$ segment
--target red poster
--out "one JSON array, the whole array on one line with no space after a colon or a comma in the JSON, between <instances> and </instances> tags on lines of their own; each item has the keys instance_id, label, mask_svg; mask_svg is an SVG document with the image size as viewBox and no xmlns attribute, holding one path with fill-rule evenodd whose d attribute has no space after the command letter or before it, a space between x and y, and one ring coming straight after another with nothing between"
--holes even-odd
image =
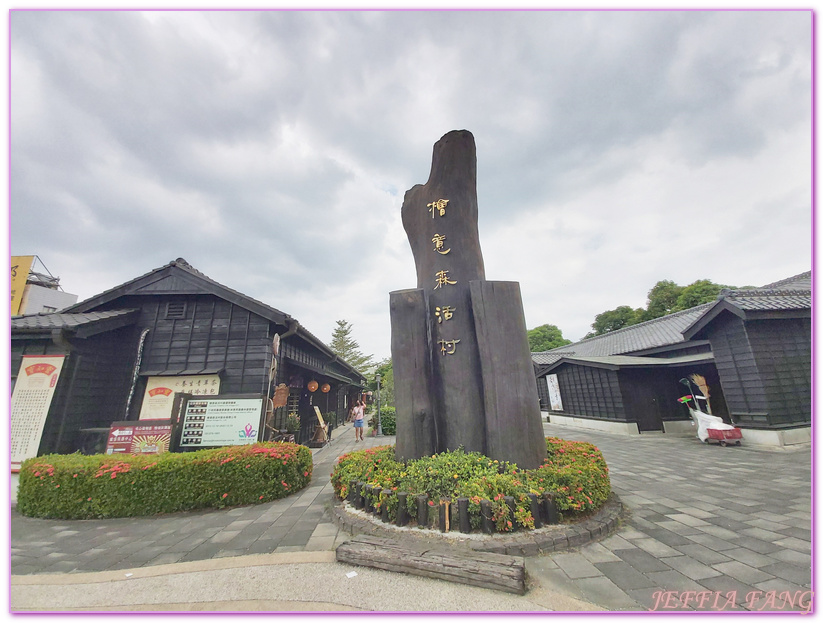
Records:
<instances>
[{"instance_id":1,"label":"red poster","mask_svg":"<svg viewBox=\"0 0 823 623\"><path fill-rule=\"evenodd\" d=\"M170 421L160 420L155 423L145 420L141 422L129 422L113 423L110 429L106 454L157 454L168 451L171 438L172 426Z\"/></svg>"}]
</instances>

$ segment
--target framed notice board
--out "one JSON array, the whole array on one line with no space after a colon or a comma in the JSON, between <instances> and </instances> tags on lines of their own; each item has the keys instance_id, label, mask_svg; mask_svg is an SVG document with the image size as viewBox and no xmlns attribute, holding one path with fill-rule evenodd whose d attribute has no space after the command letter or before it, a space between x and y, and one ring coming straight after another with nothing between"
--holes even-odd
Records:
<instances>
[{"instance_id":1,"label":"framed notice board","mask_svg":"<svg viewBox=\"0 0 823 623\"><path fill-rule=\"evenodd\" d=\"M194 449L253 444L260 439L265 413L266 395L227 395L216 397L187 395L183 397L180 412L178 446L180 450Z\"/></svg>"}]
</instances>

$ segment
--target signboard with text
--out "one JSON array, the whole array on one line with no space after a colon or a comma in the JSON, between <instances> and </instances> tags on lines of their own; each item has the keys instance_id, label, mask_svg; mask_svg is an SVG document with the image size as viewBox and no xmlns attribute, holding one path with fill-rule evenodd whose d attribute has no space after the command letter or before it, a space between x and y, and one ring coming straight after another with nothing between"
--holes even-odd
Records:
<instances>
[{"instance_id":1,"label":"signboard with text","mask_svg":"<svg viewBox=\"0 0 823 623\"><path fill-rule=\"evenodd\" d=\"M220 447L224 446L252 444L258 441L266 400L263 396L244 396L212 398L194 396L189 398L185 404L180 425L180 448Z\"/></svg>"},{"instance_id":2,"label":"signboard with text","mask_svg":"<svg viewBox=\"0 0 823 623\"><path fill-rule=\"evenodd\" d=\"M550 406L552 411L562 411L563 409L557 374L552 374L546 376L550 401Z\"/></svg>"},{"instance_id":3,"label":"signboard with text","mask_svg":"<svg viewBox=\"0 0 823 623\"><path fill-rule=\"evenodd\" d=\"M41 355L39 356L23 356L11 399L10 422L10 447L11 467L13 471L18 470L23 460L37 456L45 423L65 357L61 355Z\"/></svg>"},{"instance_id":4,"label":"signboard with text","mask_svg":"<svg viewBox=\"0 0 823 623\"><path fill-rule=\"evenodd\" d=\"M160 454L169 450L172 433L172 420L154 420L156 421L132 422L116 422L111 425L106 452L108 454Z\"/></svg>"},{"instance_id":5,"label":"signboard with text","mask_svg":"<svg viewBox=\"0 0 823 623\"><path fill-rule=\"evenodd\" d=\"M171 417L174 398L174 393L186 393L201 396L217 396L220 392L220 379L218 374L210 375L168 376L152 376L147 379L146 387L139 417L140 420L168 419Z\"/></svg>"},{"instance_id":6,"label":"signboard with text","mask_svg":"<svg viewBox=\"0 0 823 623\"><path fill-rule=\"evenodd\" d=\"M35 256L11 256L10 292L11 296L11 316L19 315L21 301L23 294L31 268Z\"/></svg>"}]
</instances>

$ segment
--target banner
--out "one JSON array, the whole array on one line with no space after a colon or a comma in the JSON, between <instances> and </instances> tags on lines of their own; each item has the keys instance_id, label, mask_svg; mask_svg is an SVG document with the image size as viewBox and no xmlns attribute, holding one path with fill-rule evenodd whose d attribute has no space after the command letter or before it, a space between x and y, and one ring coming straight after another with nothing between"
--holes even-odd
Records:
<instances>
[{"instance_id":1,"label":"banner","mask_svg":"<svg viewBox=\"0 0 823 623\"><path fill-rule=\"evenodd\" d=\"M260 396L259 398L214 398L208 399L192 398L187 402L182 420L181 431L180 448L216 447L252 444L258 440L260 424L262 420L264 403L268 400Z\"/></svg>"},{"instance_id":2,"label":"banner","mask_svg":"<svg viewBox=\"0 0 823 623\"><path fill-rule=\"evenodd\" d=\"M170 419L172 416L172 410L174 394L178 392L206 396L215 396L219 394L220 384L219 374L212 375L174 376L154 376L148 378L140 413L139 420Z\"/></svg>"},{"instance_id":3,"label":"banner","mask_svg":"<svg viewBox=\"0 0 823 623\"><path fill-rule=\"evenodd\" d=\"M11 279L10 283L11 297L11 316L20 315L20 305L26 284L35 256L11 256Z\"/></svg>"},{"instance_id":4,"label":"banner","mask_svg":"<svg viewBox=\"0 0 823 623\"><path fill-rule=\"evenodd\" d=\"M23 356L11 399L10 428L10 454L12 471L18 471L23 460L37 456L44 427L60 373L65 359L65 355L41 355L39 356Z\"/></svg>"},{"instance_id":5,"label":"banner","mask_svg":"<svg viewBox=\"0 0 823 623\"><path fill-rule=\"evenodd\" d=\"M557 374L552 374L546 376L550 401L550 406L552 411L562 411L563 408Z\"/></svg>"}]
</instances>

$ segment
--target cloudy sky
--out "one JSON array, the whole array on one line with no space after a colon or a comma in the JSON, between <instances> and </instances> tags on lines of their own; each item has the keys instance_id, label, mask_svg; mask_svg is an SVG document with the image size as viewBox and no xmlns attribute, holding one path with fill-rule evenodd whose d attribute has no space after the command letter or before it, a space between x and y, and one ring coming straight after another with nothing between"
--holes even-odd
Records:
<instances>
[{"instance_id":1,"label":"cloudy sky","mask_svg":"<svg viewBox=\"0 0 823 623\"><path fill-rule=\"evenodd\" d=\"M390 356L389 291L416 287L412 255L399 217L404 191L428 178L433 144L450 129L469 129L477 141L479 228L488 279L520 281L528 328L551 322L573 341L588 332L596 314L621 305L644 307L648 290L661 278L686 285L700 278L734 286L762 285L811 269L811 13L807 11L449 11L332 12L272 11L12 11L10 20L11 46L10 238L12 255L37 254L66 290L84 299L182 257L209 277L296 317L311 333L328 342L337 319L349 320L362 350L379 358Z\"/></svg>"}]
</instances>

